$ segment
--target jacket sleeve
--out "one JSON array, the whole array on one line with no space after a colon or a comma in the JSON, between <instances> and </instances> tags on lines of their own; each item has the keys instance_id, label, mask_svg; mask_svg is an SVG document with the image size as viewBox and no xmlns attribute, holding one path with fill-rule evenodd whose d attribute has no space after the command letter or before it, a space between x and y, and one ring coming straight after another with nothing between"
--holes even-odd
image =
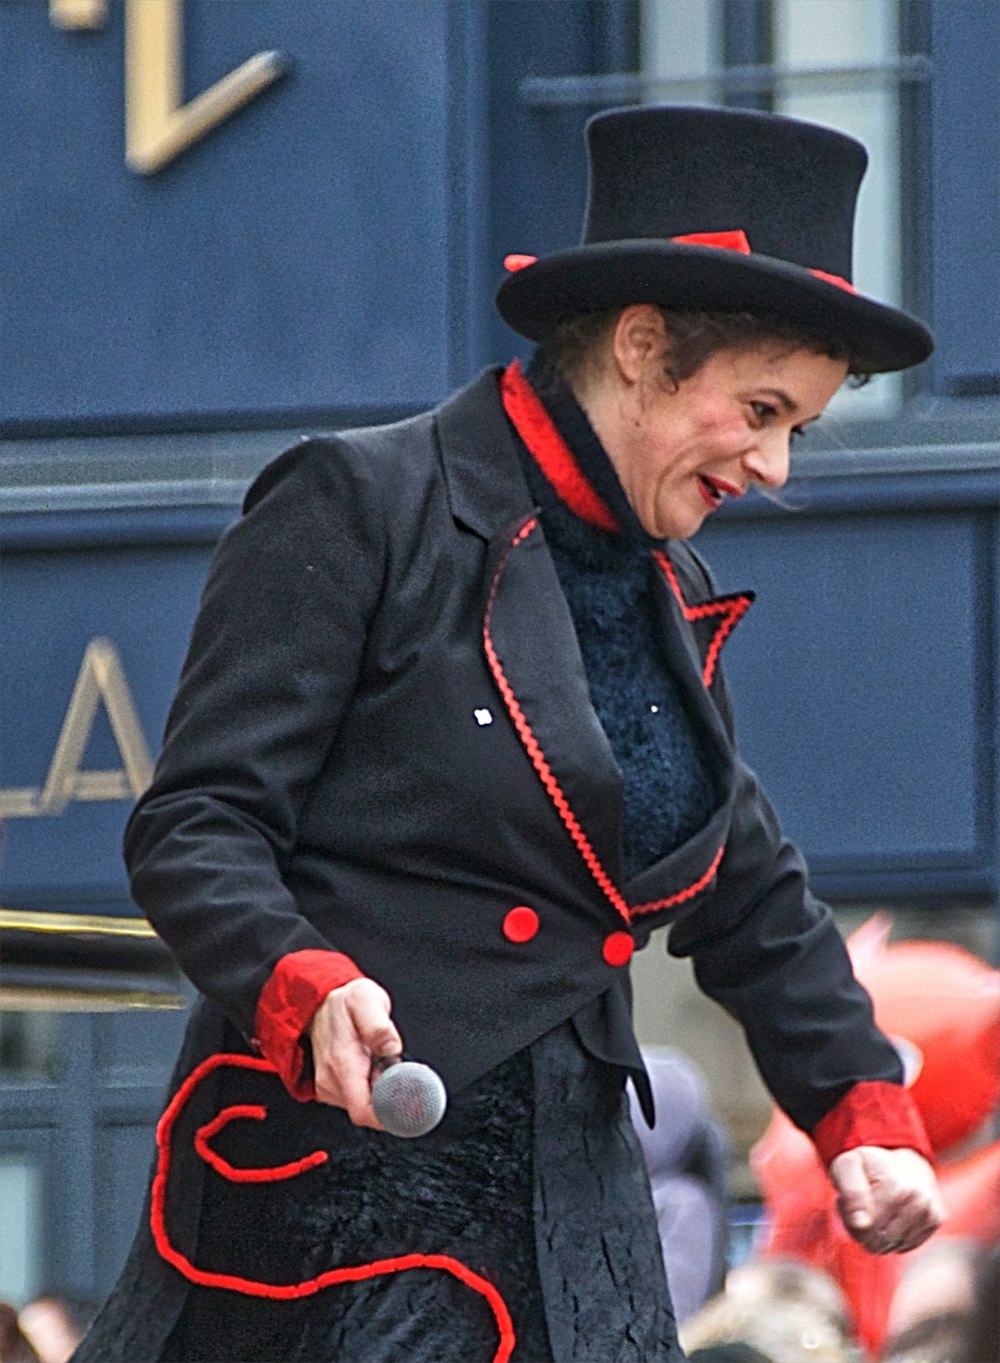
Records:
<instances>
[{"instance_id":1,"label":"jacket sleeve","mask_svg":"<svg viewBox=\"0 0 1000 1363\"><path fill-rule=\"evenodd\" d=\"M739 771L740 793L732 832L711 899L687 910L671 929L668 946L672 954L691 957L699 986L742 1025L757 1067L777 1103L798 1126L810 1134L826 1163L844 1150L863 1144L915 1148L929 1158L929 1146L911 1097L902 1086L902 1066L894 1046L875 1025L870 997L855 978L843 940L828 908L809 892L805 865L798 851L782 837L776 816L746 767Z\"/></svg>"},{"instance_id":2,"label":"jacket sleeve","mask_svg":"<svg viewBox=\"0 0 1000 1363\"><path fill-rule=\"evenodd\" d=\"M134 809L124 836L133 897L191 979L277 1067L289 1089L299 1097L312 1096L299 1038L327 991L363 973L300 915L282 877L282 865L294 846L298 819L358 681L369 626L380 596L384 558L383 521L372 476L356 471L332 441L308 441L290 450L265 471L247 496L243 516L223 537L213 559L153 781Z\"/></svg>"},{"instance_id":3,"label":"jacket sleeve","mask_svg":"<svg viewBox=\"0 0 1000 1363\"><path fill-rule=\"evenodd\" d=\"M783 836L776 815L752 772L739 761L734 821L713 894L706 902L696 902L675 921L668 938L671 954L691 957L699 986L741 1023L757 1066L776 1102L812 1139L825 1163L843 1151L863 1144L913 1148L930 1159L931 1151L916 1107L903 1085L902 1066L894 1046L875 1025L870 997L855 978L843 940L828 908L810 893L807 869L799 852ZM732 708L721 669L713 681L713 696L734 742ZM705 566L691 553L691 570L701 571L700 590L714 590Z\"/></svg>"}]
</instances>

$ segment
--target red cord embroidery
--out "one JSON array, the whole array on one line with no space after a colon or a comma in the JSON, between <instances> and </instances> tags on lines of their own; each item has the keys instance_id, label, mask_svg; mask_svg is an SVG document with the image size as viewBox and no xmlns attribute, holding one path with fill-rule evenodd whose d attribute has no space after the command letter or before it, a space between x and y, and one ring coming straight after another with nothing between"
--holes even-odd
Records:
<instances>
[{"instance_id":1,"label":"red cord embroidery","mask_svg":"<svg viewBox=\"0 0 1000 1363\"><path fill-rule=\"evenodd\" d=\"M714 616L720 617L718 625L707 650L703 665L702 681L706 688L711 686L722 647L729 634L749 608L753 600L752 596L743 594L717 598L711 601L693 606L687 605L672 563L664 552L657 550L652 555L667 579L686 620L692 622Z\"/></svg>"},{"instance_id":2,"label":"red cord embroidery","mask_svg":"<svg viewBox=\"0 0 1000 1363\"><path fill-rule=\"evenodd\" d=\"M264 1168L238 1168L230 1164L211 1147L210 1142L213 1137L233 1120L243 1119L264 1120L267 1116L267 1110L264 1106L243 1104L223 1109L217 1116L197 1130L194 1139L194 1146L200 1157L221 1176L229 1181L251 1183L274 1182L295 1177L326 1162L328 1158L327 1152L318 1150L303 1158L284 1165Z\"/></svg>"},{"instance_id":3,"label":"red cord embroidery","mask_svg":"<svg viewBox=\"0 0 1000 1363\"><path fill-rule=\"evenodd\" d=\"M158 1164L152 1187L150 1222L155 1244L160 1256L193 1284L274 1300L300 1300L332 1286L420 1268L446 1272L487 1300L501 1336L491 1363L508 1363L516 1341L511 1316L502 1295L490 1282L450 1256L437 1254L410 1254L332 1270L298 1283L276 1284L200 1269L172 1244L166 1224L165 1203L172 1151L171 1143L174 1126L198 1084L211 1072L225 1065L277 1074L276 1068L266 1059L238 1054L219 1053L208 1057L187 1077L167 1107L157 1127ZM227 1108L199 1129L194 1142L199 1155L226 1178L236 1177L237 1181L273 1181L296 1176L326 1161L326 1152L318 1151L294 1163L269 1169L236 1170L209 1148L208 1141L230 1121L240 1117L260 1118L267 1110L252 1104Z\"/></svg>"}]
</instances>

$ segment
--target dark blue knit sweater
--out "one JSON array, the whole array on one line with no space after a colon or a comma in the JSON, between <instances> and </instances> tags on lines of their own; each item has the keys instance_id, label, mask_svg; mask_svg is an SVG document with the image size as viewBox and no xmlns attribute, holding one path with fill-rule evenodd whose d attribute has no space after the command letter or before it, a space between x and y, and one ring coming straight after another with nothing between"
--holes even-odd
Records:
<instances>
[{"instance_id":1,"label":"dark blue knit sweater","mask_svg":"<svg viewBox=\"0 0 1000 1363\"><path fill-rule=\"evenodd\" d=\"M529 370L540 399L591 485L614 514L622 533L604 531L578 518L560 498L525 447L520 448L529 489L541 509L541 522L575 627L593 705L621 769L624 783L623 868L627 879L670 852L704 826L716 806L716 796L703 744L656 640L651 589L657 570L650 553L664 545L647 535L636 518L607 455L585 415L565 383Z\"/></svg>"}]
</instances>

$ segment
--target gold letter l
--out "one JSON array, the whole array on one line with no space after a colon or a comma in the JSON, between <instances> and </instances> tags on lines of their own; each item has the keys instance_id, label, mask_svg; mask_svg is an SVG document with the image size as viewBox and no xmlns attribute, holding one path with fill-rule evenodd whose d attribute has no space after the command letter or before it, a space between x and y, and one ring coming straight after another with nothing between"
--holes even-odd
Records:
<instances>
[{"instance_id":1,"label":"gold letter l","mask_svg":"<svg viewBox=\"0 0 1000 1363\"><path fill-rule=\"evenodd\" d=\"M278 51L259 52L187 104L182 104L182 0L126 0L125 41L126 163L141 175L154 173L284 74L287 66Z\"/></svg>"}]
</instances>

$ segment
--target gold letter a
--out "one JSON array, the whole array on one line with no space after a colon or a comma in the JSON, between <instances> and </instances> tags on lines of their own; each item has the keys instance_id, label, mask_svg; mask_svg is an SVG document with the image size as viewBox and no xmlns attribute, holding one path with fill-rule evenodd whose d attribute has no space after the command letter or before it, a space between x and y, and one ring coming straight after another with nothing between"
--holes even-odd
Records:
<instances>
[{"instance_id":1,"label":"gold letter a","mask_svg":"<svg viewBox=\"0 0 1000 1363\"><path fill-rule=\"evenodd\" d=\"M38 813L58 814L70 800L114 800L140 796L152 778L153 765L117 651L109 640L97 638L88 644L56 746L45 784L38 798ZM80 765L96 716L98 705L103 700L124 764L124 770L82 771Z\"/></svg>"}]
</instances>

